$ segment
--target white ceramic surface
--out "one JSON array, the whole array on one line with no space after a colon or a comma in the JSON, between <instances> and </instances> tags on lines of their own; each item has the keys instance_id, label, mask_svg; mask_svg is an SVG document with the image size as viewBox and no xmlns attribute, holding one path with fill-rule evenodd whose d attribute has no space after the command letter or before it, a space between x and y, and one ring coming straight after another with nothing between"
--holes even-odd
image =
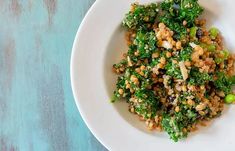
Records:
<instances>
[{"instance_id":1,"label":"white ceramic surface","mask_svg":"<svg viewBox=\"0 0 235 151\"><path fill-rule=\"evenodd\" d=\"M209 126L201 129L195 133L189 135L188 139L175 143L169 139L167 134L164 133L150 132L145 129L144 123L140 122L137 117L127 111L127 105L124 101L111 104L109 101L115 86L116 76L111 72L112 64L118 61L121 55L127 48L124 39L124 32L121 26L121 22L125 14L128 10L133 0L97 0L90 9L83 21L79 29L76 37L74 43L71 60L71 81L73 93L79 110L86 124L99 141L110 150L119 151L146 151L150 150L179 151L183 151L187 149L191 151L221 151L219 150L231 151L235 151L235 134L234 130L235 124L235 106L228 107L221 117L217 119ZM200 2L206 9L204 15L210 24L218 27L222 32L225 38L227 46L231 50L235 50L235 11L234 7L235 1L231 0L201 0ZM153 0L140 0L141 3L153 2Z\"/></svg>"}]
</instances>

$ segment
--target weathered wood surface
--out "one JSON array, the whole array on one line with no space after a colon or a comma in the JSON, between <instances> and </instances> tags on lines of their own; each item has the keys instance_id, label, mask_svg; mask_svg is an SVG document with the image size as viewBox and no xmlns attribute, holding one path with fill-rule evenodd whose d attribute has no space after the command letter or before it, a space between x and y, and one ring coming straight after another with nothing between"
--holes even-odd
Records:
<instances>
[{"instance_id":1,"label":"weathered wood surface","mask_svg":"<svg viewBox=\"0 0 235 151\"><path fill-rule=\"evenodd\" d=\"M70 83L69 67L72 44L78 27L87 10L95 0L0 0L0 151L97 151L106 150L93 136L88 130L80 116L73 99Z\"/></svg>"}]
</instances>

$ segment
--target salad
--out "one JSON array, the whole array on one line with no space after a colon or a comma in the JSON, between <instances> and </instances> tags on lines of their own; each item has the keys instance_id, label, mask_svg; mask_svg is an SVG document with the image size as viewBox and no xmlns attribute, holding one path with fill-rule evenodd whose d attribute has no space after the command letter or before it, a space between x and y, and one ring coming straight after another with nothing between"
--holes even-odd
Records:
<instances>
[{"instance_id":1,"label":"salad","mask_svg":"<svg viewBox=\"0 0 235 151\"><path fill-rule=\"evenodd\" d=\"M170 138L175 141L186 138L190 132L197 130L199 125L202 125L221 115L225 104L231 104L235 102L235 96L232 91L232 85L235 84L234 67L234 62L235 56L229 52L223 44L221 33L216 27L206 28L206 20L199 18L203 11L197 0L166 0L159 3L152 3L147 5L143 5L136 3L132 4L130 10L123 20L123 26L126 30L126 38L128 47L128 51L123 54L123 58L120 62L113 65L113 71L119 75L117 80L116 87L111 101L114 102L121 99L125 100L129 106L130 112L139 116L140 120L145 121L147 128L150 130L164 131L168 133Z\"/></svg>"}]
</instances>

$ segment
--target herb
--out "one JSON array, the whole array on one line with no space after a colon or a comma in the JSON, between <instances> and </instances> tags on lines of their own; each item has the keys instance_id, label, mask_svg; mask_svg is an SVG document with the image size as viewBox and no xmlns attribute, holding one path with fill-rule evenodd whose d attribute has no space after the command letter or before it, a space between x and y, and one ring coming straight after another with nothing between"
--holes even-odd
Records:
<instances>
[{"instance_id":1,"label":"herb","mask_svg":"<svg viewBox=\"0 0 235 151\"><path fill-rule=\"evenodd\" d=\"M215 62L218 64L219 64L228 59L229 53L229 51L227 50L222 50L224 51L220 51L219 54L220 55L224 56L221 58L219 57L215 58Z\"/></svg>"}]
</instances>

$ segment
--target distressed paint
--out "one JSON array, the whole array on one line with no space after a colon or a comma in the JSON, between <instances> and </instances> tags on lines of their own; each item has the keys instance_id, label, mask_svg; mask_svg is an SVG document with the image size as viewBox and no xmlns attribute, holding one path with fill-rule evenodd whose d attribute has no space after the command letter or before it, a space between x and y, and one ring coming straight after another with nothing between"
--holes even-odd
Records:
<instances>
[{"instance_id":1,"label":"distressed paint","mask_svg":"<svg viewBox=\"0 0 235 151\"><path fill-rule=\"evenodd\" d=\"M80 116L73 99L70 84L69 67L72 44L78 27L87 10L95 0L4 0L0 0L0 21L0 96L0 151L95 151L101 151L106 150L93 136L89 131Z\"/></svg>"},{"instance_id":2,"label":"distressed paint","mask_svg":"<svg viewBox=\"0 0 235 151\"><path fill-rule=\"evenodd\" d=\"M1 43L0 41L2 47L0 48L2 48L0 52L0 58L2 58L0 61L0 67L2 70L0 76L0 86L1 90L0 97L0 109L1 107L0 114L0 118L3 119L7 116L6 113L8 102L7 103L9 94L12 89L13 76L14 72L16 56L15 47L15 42L12 38L6 37L6 41L5 41Z\"/></svg>"},{"instance_id":3,"label":"distressed paint","mask_svg":"<svg viewBox=\"0 0 235 151\"><path fill-rule=\"evenodd\" d=\"M52 24L53 16L55 15L57 7L57 0L44 0L44 2L46 6L48 14L48 18L49 24Z\"/></svg>"},{"instance_id":4,"label":"distressed paint","mask_svg":"<svg viewBox=\"0 0 235 151\"><path fill-rule=\"evenodd\" d=\"M13 15L17 17L19 17L21 13L22 9L21 7L22 7L19 3L19 1L17 0L10 0L10 8L9 8L11 12L12 10Z\"/></svg>"}]
</instances>

